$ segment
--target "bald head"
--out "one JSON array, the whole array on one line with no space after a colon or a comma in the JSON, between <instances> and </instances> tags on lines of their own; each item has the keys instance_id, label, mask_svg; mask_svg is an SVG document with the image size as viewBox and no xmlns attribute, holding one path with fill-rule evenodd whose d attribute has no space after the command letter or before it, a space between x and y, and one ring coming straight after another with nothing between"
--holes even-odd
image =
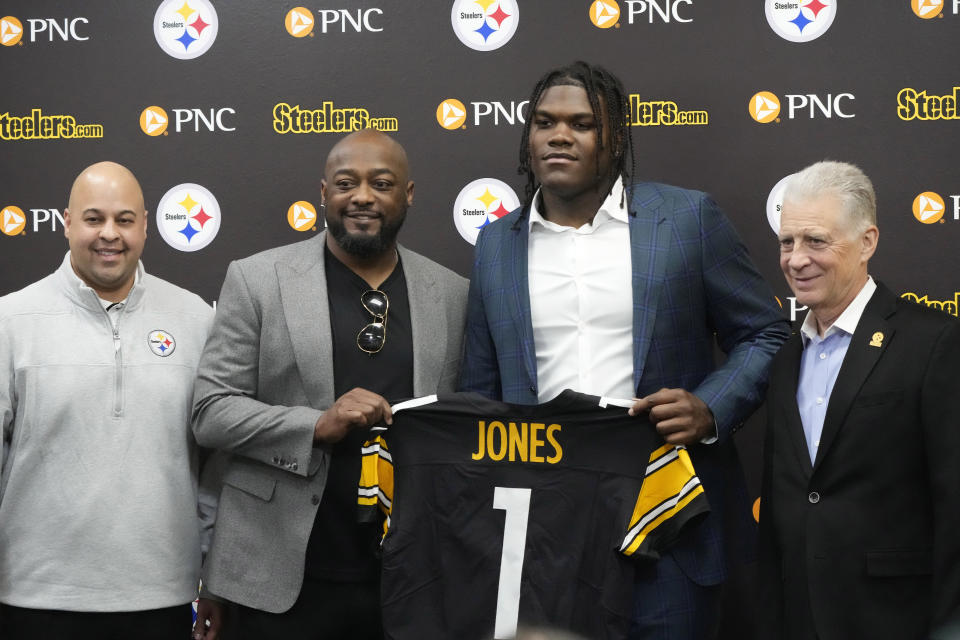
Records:
<instances>
[{"instance_id":1,"label":"bald head","mask_svg":"<svg viewBox=\"0 0 960 640\"><path fill-rule=\"evenodd\" d=\"M409 173L408 159L405 150L398 142L388 135L377 130L368 128L348 134L334 145L328 154L325 167L325 176L327 180L331 180L331 169L335 172L337 168L343 164L345 160L350 160L359 154L367 157L375 156L379 159L404 182L408 181Z\"/></svg>"},{"instance_id":2,"label":"bald head","mask_svg":"<svg viewBox=\"0 0 960 640\"><path fill-rule=\"evenodd\" d=\"M109 161L102 161L89 166L82 171L73 182L69 198L68 209L78 211L75 200L83 198L92 192L97 193L111 192L123 190L128 191L131 196L136 194L131 204L136 203L139 211L144 212L144 201L141 186L131 171L122 165Z\"/></svg>"},{"instance_id":3,"label":"bald head","mask_svg":"<svg viewBox=\"0 0 960 640\"><path fill-rule=\"evenodd\" d=\"M71 189L68 206L64 213L65 235L69 241L71 262L76 274L104 300L123 301L133 284L146 237L147 217L142 190L134 175L125 167L113 162L101 162L85 168L75 180Z\"/></svg>"}]
</instances>

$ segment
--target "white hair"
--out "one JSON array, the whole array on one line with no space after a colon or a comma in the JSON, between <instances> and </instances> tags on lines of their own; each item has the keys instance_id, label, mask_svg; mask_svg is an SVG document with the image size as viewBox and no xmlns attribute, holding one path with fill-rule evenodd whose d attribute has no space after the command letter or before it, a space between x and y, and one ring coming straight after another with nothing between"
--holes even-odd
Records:
<instances>
[{"instance_id":1,"label":"white hair","mask_svg":"<svg viewBox=\"0 0 960 640\"><path fill-rule=\"evenodd\" d=\"M872 183L862 170L853 164L834 161L821 161L807 167L790 177L787 183L783 196L783 202L806 202L825 195L834 195L840 199L850 225L850 231L859 233L877 224L875 192Z\"/></svg>"}]
</instances>

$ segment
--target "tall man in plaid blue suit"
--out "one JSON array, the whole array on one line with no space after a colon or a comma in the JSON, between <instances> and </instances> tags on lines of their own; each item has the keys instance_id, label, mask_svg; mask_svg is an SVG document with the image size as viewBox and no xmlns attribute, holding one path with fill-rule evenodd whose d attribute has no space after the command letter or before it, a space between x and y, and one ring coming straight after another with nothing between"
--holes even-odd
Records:
<instances>
[{"instance_id":1,"label":"tall man in plaid blue suit","mask_svg":"<svg viewBox=\"0 0 960 640\"><path fill-rule=\"evenodd\" d=\"M749 506L732 434L762 401L770 361L789 333L771 292L756 270L733 228L719 207L706 194L653 183L630 183L627 158L633 156L628 125L629 103L620 81L604 69L580 62L545 74L534 88L521 145L520 172L528 175L526 205L483 229L477 242L470 290L461 389L514 403L534 404L548 400L567 387L592 394L638 398L629 413L647 415L667 442L687 445L712 507L710 516L686 531L663 559L639 569L630 638L702 640L715 637L719 619L720 586L726 576L723 519L731 514L748 522ZM714 357L714 339L728 357L717 367Z\"/></svg>"}]
</instances>

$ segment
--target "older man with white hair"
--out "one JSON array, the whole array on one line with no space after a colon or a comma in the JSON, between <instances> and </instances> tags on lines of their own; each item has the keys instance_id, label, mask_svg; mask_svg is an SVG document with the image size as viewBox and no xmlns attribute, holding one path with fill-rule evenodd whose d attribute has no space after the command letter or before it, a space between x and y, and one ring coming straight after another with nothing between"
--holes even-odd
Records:
<instances>
[{"instance_id":1,"label":"older man with white hair","mask_svg":"<svg viewBox=\"0 0 960 640\"><path fill-rule=\"evenodd\" d=\"M868 274L868 263L878 245L875 196L871 181L855 165L821 161L792 176L785 191L779 236L781 268L798 301L811 309L800 327L775 358L770 380L760 521L763 637L787 640L903 640L926 638L956 613L960 599L960 323L950 315L902 300Z\"/></svg>"}]
</instances>

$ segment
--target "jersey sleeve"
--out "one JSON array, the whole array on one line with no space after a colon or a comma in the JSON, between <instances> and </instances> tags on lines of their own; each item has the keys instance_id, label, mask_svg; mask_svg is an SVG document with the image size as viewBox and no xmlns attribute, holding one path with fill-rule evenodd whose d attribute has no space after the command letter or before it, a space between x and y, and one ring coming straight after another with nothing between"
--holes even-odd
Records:
<instances>
[{"instance_id":1,"label":"jersey sleeve","mask_svg":"<svg viewBox=\"0 0 960 640\"><path fill-rule=\"evenodd\" d=\"M644 479L629 525L628 532L620 548L620 552L627 556L659 558L661 551L674 541L683 527L696 517L709 511L709 506L702 486L685 447L666 444L653 451L650 455Z\"/></svg>"},{"instance_id":2,"label":"jersey sleeve","mask_svg":"<svg viewBox=\"0 0 960 640\"><path fill-rule=\"evenodd\" d=\"M364 522L375 522L381 513L384 517L383 530L384 537L389 529L393 503L394 483L393 462L382 430L379 435L365 442L362 449L361 466L361 473L358 490L359 521Z\"/></svg>"}]
</instances>

